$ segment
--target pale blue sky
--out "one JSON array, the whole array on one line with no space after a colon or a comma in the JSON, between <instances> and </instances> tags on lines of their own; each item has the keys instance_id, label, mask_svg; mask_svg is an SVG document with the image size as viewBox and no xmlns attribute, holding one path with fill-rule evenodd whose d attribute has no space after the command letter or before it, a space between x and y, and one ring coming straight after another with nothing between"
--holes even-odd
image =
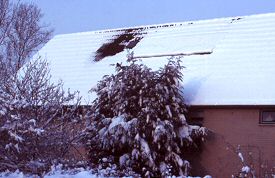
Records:
<instances>
[{"instance_id":1,"label":"pale blue sky","mask_svg":"<svg viewBox=\"0 0 275 178\"><path fill-rule=\"evenodd\" d=\"M135 26L153 24L172 22L179 22L193 20L217 18L219 17L238 16L263 13L275 12L275 0L21 0L23 1L32 2L40 7L44 15L43 21L49 23L51 27L55 29L55 34L71 33L76 32L88 31Z\"/></svg>"}]
</instances>

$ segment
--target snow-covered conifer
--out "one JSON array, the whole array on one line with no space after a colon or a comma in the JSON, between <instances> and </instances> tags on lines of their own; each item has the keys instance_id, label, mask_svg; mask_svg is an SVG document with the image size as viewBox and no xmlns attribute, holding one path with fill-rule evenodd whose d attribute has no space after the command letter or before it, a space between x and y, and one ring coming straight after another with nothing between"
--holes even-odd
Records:
<instances>
[{"instance_id":1,"label":"snow-covered conifer","mask_svg":"<svg viewBox=\"0 0 275 178\"><path fill-rule=\"evenodd\" d=\"M185 158L184 149L193 144L192 137L201 137L205 135L205 129L200 127L193 127L188 124L185 117L186 111L186 107L182 93L182 87L180 83L183 77L181 72L183 68L181 64L180 58L171 58L165 66L156 71L153 71L143 64L139 64L135 61L131 59L129 65L116 64L116 74L108 76L105 76L92 91L96 93L98 97L93 103L92 109L89 116L90 122L87 133L89 140L88 144L90 151L90 158L93 163L97 163L101 159L110 156L114 157L114 161L120 164L121 168L126 167L130 167L146 176L186 175L190 166L188 161Z\"/></svg>"}]
</instances>

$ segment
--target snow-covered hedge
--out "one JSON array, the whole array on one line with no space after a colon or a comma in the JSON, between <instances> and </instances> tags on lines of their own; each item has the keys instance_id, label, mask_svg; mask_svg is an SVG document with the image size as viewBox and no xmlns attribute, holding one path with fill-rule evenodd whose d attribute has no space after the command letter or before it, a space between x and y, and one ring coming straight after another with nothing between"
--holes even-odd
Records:
<instances>
[{"instance_id":1,"label":"snow-covered hedge","mask_svg":"<svg viewBox=\"0 0 275 178\"><path fill-rule=\"evenodd\" d=\"M76 140L79 135L80 129L76 125L81 119L78 113L79 98L77 97L77 93L71 93L63 91L62 87L62 83L55 84L51 83L48 67L46 61L37 60L29 64L17 74L6 76L6 79L0 87L0 171L17 169L21 171L35 173L40 173L46 170L58 159L64 159L69 152L70 147ZM70 105L70 107L63 107L66 105Z\"/></svg>"},{"instance_id":2,"label":"snow-covered hedge","mask_svg":"<svg viewBox=\"0 0 275 178\"><path fill-rule=\"evenodd\" d=\"M198 126L190 126L185 119L186 107L182 93L182 86L179 84L183 77L181 70L183 67L179 58L171 58L165 66L157 71L153 71L143 64L138 64L137 61L131 60L129 65L116 64L116 74L104 77L92 91L96 93L98 97L94 102L89 114L90 124L87 129L88 147L90 151L90 159L92 163L99 164L103 164L107 160L118 163L122 169L125 167L130 167L144 176L158 176L181 175L187 175L190 167L189 163L185 158L185 153L186 149L193 144L193 137L199 138L204 136L206 129Z\"/></svg>"}]
</instances>

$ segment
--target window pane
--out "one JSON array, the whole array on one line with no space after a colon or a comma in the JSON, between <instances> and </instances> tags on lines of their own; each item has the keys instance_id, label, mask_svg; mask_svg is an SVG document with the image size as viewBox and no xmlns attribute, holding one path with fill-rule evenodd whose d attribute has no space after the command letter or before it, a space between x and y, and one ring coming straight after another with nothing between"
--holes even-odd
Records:
<instances>
[{"instance_id":1,"label":"window pane","mask_svg":"<svg viewBox=\"0 0 275 178\"><path fill-rule=\"evenodd\" d=\"M275 123L275 111L263 111L262 114L262 123Z\"/></svg>"}]
</instances>

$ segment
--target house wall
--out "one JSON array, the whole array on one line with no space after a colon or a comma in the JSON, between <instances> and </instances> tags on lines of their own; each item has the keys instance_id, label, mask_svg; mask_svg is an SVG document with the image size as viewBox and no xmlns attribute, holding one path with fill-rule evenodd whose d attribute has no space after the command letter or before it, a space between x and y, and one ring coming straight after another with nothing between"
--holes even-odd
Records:
<instances>
[{"instance_id":1,"label":"house wall","mask_svg":"<svg viewBox=\"0 0 275 178\"><path fill-rule=\"evenodd\" d=\"M275 167L275 125L263 125L259 124L259 119L261 108L244 108L239 109L225 108L203 108L201 109L197 108L190 111L195 113L199 113L200 117L203 117L203 125L208 128L210 132L203 146L201 153L196 155L194 161L191 161L193 168L192 172L197 175L203 176L204 175L209 174L216 178L221 178L230 177L234 174L237 174L242 167L242 164L236 152L239 144L245 161L252 164L256 171L257 176L262 177L266 171L271 171L271 169Z\"/></svg>"}]
</instances>

